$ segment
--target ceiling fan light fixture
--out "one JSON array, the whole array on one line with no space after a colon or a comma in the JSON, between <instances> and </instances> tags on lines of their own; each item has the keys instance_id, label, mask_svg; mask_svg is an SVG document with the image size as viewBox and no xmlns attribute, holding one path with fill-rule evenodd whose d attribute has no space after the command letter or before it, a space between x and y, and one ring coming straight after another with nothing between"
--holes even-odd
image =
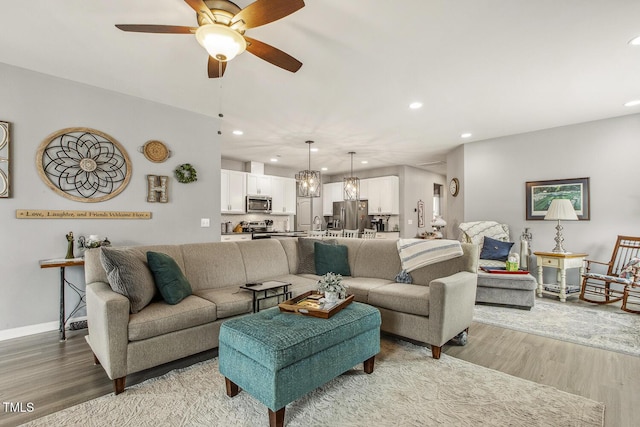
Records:
<instances>
[{"instance_id":1,"label":"ceiling fan light fixture","mask_svg":"<svg viewBox=\"0 0 640 427\"><path fill-rule=\"evenodd\" d=\"M246 42L243 36L236 31L224 25L218 24L207 24L199 27L196 31L196 38L200 45L205 48L210 56L220 61L224 62L229 61L239 54L245 51L246 47Z\"/></svg>"}]
</instances>

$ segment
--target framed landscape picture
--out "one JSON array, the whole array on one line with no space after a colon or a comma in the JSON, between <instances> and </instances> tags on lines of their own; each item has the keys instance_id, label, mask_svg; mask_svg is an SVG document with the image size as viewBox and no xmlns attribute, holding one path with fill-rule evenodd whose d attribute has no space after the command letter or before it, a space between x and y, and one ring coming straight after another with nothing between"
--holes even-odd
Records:
<instances>
[{"instance_id":1,"label":"framed landscape picture","mask_svg":"<svg viewBox=\"0 0 640 427\"><path fill-rule=\"evenodd\" d=\"M589 203L590 203L589 192L589 178L576 178L574 179L566 179L526 182L526 220L543 220L553 199L566 199L570 200L575 210L579 220L590 220Z\"/></svg>"}]
</instances>

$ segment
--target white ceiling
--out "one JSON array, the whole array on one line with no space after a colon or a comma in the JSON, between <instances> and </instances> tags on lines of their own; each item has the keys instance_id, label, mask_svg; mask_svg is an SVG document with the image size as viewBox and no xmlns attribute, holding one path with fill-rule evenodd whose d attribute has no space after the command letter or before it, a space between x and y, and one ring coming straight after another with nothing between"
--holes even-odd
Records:
<instances>
[{"instance_id":1,"label":"white ceiling","mask_svg":"<svg viewBox=\"0 0 640 427\"><path fill-rule=\"evenodd\" d=\"M305 169L308 161L306 140L314 140L319 152L312 155L312 168L328 167L327 174L347 172L350 166L349 151L355 151L354 170L402 164L413 165L445 159L446 152L461 143L640 112L640 107L623 107L624 102L640 98L640 49L626 43L640 33L640 0L306 0L306 7L284 19L247 31L247 35L272 45L299 59L305 65L294 75L245 52L229 63L224 79L207 79L207 55L192 35L174 35L125 33L115 28L114 24L165 24L197 26L195 12L181 0L4 0L0 12L0 62L136 96L207 115L220 123L223 158L269 163L272 157L279 156L278 166ZM423 101L423 109L409 110L410 101ZM238 7L246 7L252 0L237 0ZM468 141L460 138L462 132L474 133ZM234 128L244 130L242 137L231 134ZM165 141L173 151L178 141Z\"/></svg>"}]
</instances>

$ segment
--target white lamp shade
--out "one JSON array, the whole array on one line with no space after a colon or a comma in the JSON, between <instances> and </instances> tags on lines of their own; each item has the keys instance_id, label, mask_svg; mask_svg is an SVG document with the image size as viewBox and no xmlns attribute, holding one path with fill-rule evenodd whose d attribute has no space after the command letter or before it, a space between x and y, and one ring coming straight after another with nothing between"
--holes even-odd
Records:
<instances>
[{"instance_id":1,"label":"white lamp shade","mask_svg":"<svg viewBox=\"0 0 640 427\"><path fill-rule=\"evenodd\" d=\"M578 220L578 218L574 208L570 200L566 199L553 199L543 220Z\"/></svg>"},{"instance_id":2,"label":"white lamp shade","mask_svg":"<svg viewBox=\"0 0 640 427\"><path fill-rule=\"evenodd\" d=\"M446 221L441 217L439 215L432 220L431 225L434 226L443 227L447 225Z\"/></svg>"},{"instance_id":3,"label":"white lamp shade","mask_svg":"<svg viewBox=\"0 0 640 427\"><path fill-rule=\"evenodd\" d=\"M211 57L223 62L229 61L246 49L246 42L243 36L236 31L224 25L218 24L207 24L199 27L196 31L196 38L200 45L204 47Z\"/></svg>"}]
</instances>

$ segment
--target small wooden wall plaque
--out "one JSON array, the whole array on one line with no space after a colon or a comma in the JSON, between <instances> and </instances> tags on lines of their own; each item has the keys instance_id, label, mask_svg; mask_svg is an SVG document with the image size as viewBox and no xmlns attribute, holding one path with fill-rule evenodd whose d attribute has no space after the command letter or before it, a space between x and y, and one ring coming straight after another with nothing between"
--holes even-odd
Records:
<instances>
[{"instance_id":1,"label":"small wooden wall plaque","mask_svg":"<svg viewBox=\"0 0 640 427\"><path fill-rule=\"evenodd\" d=\"M18 209L16 212L16 218L19 219L151 219L151 212L111 211L95 211L73 210L44 210Z\"/></svg>"}]
</instances>

